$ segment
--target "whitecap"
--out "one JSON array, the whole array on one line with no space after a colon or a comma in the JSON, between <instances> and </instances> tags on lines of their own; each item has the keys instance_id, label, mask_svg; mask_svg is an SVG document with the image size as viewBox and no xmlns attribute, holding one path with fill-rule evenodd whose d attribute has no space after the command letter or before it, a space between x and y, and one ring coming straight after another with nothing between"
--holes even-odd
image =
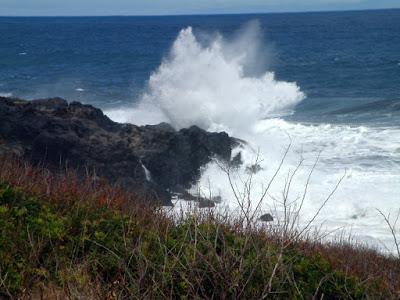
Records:
<instances>
[{"instance_id":1,"label":"whitecap","mask_svg":"<svg viewBox=\"0 0 400 300\"><path fill-rule=\"evenodd\" d=\"M10 92L0 92L0 97L11 97L14 95Z\"/></svg>"},{"instance_id":2,"label":"whitecap","mask_svg":"<svg viewBox=\"0 0 400 300\"><path fill-rule=\"evenodd\" d=\"M277 80L273 72L269 71L256 75L248 74L249 57L257 62L258 57L246 54L258 42L251 39L256 35L250 31L259 29L251 27L241 32L243 42L230 41L219 35L209 38L207 43L200 43L192 28L188 27L180 32L168 55L149 79L148 88L136 106L128 107L106 111L107 115L115 121L139 124L152 124L168 122L178 129L194 125L213 131L225 131L249 143L241 149L244 165L231 178L240 186L248 175L246 167L253 165L257 156L260 170L252 179L253 190L251 198L256 204L268 181L272 178L287 147L291 143L291 148L282 167L260 209L265 212L276 208L279 215L282 211L276 201L281 198L289 174L295 170L300 160L304 160L291 185L290 200L296 199L308 184L308 191L303 207L301 218L304 225L310 219L343 176L343 181L315 222L333 230L343 226L361 237L370 236L371 241L381 240L388 245L391 237L374 208L379 208L387 212L399 207L400 183L400 155L396 141L400 140L400 128L394 127L387 128L325 124L305 124L286 121L284 115L291 112L306 96L296 83ZM224 175L218 163L211 163L204 171L198 187L206 195L216 191L226 201L219 207L237 212L239 206L232 191L231 184ZM319 156L319 160L309 184L307 178L312 166ZM247 48L238 46L246 43Z\"/></svg>"}]
</instances>

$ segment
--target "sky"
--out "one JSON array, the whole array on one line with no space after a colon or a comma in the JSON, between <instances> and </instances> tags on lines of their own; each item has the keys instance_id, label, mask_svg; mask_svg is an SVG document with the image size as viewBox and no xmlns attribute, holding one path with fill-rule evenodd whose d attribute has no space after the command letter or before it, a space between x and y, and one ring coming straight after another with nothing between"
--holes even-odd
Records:
<instances>
[{"instance_id":1,"label":"sky","mask_svg":"<svg viewBox=\"0 0 400 300\"><path fill-rule=\"evenodd\" d=\"M352 10L365 9L400 8L400 0L192 0L84 0L0 0L0 16L88 16L92 15L96 16L101 15L153 15L198 14L241 13L295 12L300 11Z\"/></svg>"}]
</instances>

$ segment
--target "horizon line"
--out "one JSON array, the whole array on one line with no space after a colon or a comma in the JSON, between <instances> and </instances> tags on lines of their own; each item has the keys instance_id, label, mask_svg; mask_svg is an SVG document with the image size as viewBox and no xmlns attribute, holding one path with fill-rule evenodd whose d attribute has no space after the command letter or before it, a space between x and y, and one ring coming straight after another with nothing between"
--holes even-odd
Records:
<instances>
[{"instance_id":1,"label":"horizon line","mask_svg":"<svg viewBox=\"0 0 400 300\"><path fill-rule=\"evenodd\" d=\"M216 16L239 15L257 15L280 14L293 14L316 13L321 13L344 12L354 12L375 11L396 10L400 10L400 7L395 7L391 8L376 8L354 9L345 9L323 10L315 10L293 11L281 11L259 12L239 12L203 13L189 13L154 14L137 14L139 15L130 14L122 15L124 14L96 15L0 15L0 18L67 18L88 17L86 18L94 17L92 18L101 17L168 17L199 16Z\"/></svg>"}]
</instances>

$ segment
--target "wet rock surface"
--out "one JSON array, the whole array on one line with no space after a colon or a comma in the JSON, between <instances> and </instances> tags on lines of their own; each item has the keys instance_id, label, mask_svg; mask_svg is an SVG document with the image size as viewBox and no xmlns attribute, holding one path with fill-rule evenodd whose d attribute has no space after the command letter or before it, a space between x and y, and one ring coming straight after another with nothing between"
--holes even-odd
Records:
<instances>
[{"instance_id":1,"label":"wet rock surface","mask_svg":"<svg viewBox=\"0 0 400 300\"><path fill-rule=\"evenodd\" d=\"M271 214L267 213L262 215L261 215L259 219L260 221L265 222L273 222L274 220L273 216Z\"/></svg>"},{"instance_id":2,"label":"wet rock surface","mask_svg":"<svg viewBox=\"0 0 400 300\"><path fill-rule=\"evenodd\" d=\"M76 102L69 103L61 98L57 98L29 101L0 97L0 154L12 153L33 163L42 165L53 171L59 171L68 168L74 168L84 175L88 172L106 178L113 183L119 183L125 187L151 194L164 205L171 204L171 192L188 188L200 177L200 168L210 162L213 156L225 161L230 161L232 148L237 145L237 141L224 133L210 133L195 126L177 131L167 123L156 125L138 126L113 122L99 109Z\"/></svg>"}]
</instances>

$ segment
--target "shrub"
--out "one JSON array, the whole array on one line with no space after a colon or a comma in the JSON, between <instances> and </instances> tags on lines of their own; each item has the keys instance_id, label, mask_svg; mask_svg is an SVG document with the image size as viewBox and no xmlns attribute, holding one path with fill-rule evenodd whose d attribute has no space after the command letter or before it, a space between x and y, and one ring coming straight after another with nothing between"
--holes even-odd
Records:
<instances>
[{"instance_id":1,"label":"shrub","mask_svg":"<svg viewBox=\"0 0 400 300\"><path fill-rule=\"evenodd\" d=\"M137 202L115 206L111 200L114 194L112 187L106 185L88 194L88 185L74 183L71 192L54 194L62 187L59 181L69 184L76 181L72 178L58 177L45 184L38 181L35 189L28 185L29 180L19 173L25 169L15 167L2 177L0 170L0 297L32 297L38 294L51 298L60 297L76 299L145 299L174 298L189 299L256 299L260 298L283 299L396 299L399 295L400 270L398 261L373 251L342 244L324 244L311 240L296 240L283 247L281 236L264 228L244 227L242 222L210 213L196 214L173 219L156 207L145 206ZM131 199L129 195L117 197L124 200ZM43 193L45 185L51 192ZM370 264L364 264L367 256ZM68 185L62 188L68 192Z\"/></svg>"}]
</instances>

